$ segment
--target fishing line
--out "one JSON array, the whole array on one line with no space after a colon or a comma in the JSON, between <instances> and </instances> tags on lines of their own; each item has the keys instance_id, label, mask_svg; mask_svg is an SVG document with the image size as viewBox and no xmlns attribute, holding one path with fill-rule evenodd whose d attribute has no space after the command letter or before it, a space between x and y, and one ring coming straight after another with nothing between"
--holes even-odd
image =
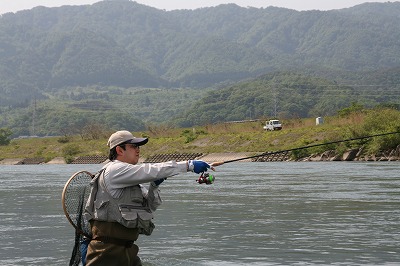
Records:
<instances>
[{"instance_id":1,"label":"fishing line","mask_svg":"<svg viewBox=\"0 0 400 266\"><path fill-rule=\"evenodd\" d=\"M340 143L353 141L358 140L366 139L376 137L389 135L398 134L400 133L400 131L396 131L398 132L391 132L372 135L360 137L346 139L342 140L328 142L317 144L316 144L295 148L283 150L271 152L267 152L257 155L250 156L231 160L220 162L216 162L212 163L212 166L217 166L228 163L235 162L243 160L256 158L266 156L282 153L285 153L293 151L305 149L314 147L323 146L327 145Z\"/></svg>"}]
</instances>

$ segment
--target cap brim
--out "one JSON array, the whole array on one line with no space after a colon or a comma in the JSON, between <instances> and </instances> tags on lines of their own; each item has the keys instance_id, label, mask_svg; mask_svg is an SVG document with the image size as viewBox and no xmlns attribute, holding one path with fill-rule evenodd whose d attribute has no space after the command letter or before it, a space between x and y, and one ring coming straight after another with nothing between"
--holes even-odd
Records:
<instances>
[{"instance_id":1,"label":"cap brim","mask_svg":"<svg viewBox=\"0 0 400 266\"><path fill-rule=\"evenodd\" d=\"M134 144L138 146L140 146L144 145L148 142L148 138L136 138L129 140L124 143L127 143Z\"/></svg>"}]
</instances>

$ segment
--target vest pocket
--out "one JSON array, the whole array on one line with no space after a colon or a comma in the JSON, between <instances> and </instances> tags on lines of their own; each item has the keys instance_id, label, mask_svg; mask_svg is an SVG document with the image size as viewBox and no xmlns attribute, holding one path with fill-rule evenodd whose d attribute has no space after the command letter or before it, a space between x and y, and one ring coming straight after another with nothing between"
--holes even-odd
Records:
<instances>
[{"instance_id":1,"label":"vest pocket","mask_svg":"<svg viewBox=\"0 0 400 266\"><path fill-rule=\"evenodd\" d=\"M138 224L139 234L151 235L151 234L155 227L154 223L152 221L153 216L152 213L145 212L142 212L138 213Z\"/></svg>"},{"instance_id":2,"label":"vest pocket","mask_svg":"<svg viewBox=\"0 0 400 266\"><path fill-rule=\"evenodd\" d=\"M131 202L135 203L139 203L142 204L143 202L143 194L141 188L140 190L140 186L138 190L137 186L135 186L130 189L130 198Z\"/></svg>"},{"instance_id":3,"label":"vest pocket","mask_svg":"<svg viewBox=\"0 0 400 266\"><path fill-rule=\"evenodd\" d=\"M129 228L138 228L140 234L150 235L155 227L151 220L152 220L153 216L151 212L147 208L140 206L135 206L123 204L119 205L119 207L121 214L122 219L121 224Z\"/></svg>"}]
</instances>

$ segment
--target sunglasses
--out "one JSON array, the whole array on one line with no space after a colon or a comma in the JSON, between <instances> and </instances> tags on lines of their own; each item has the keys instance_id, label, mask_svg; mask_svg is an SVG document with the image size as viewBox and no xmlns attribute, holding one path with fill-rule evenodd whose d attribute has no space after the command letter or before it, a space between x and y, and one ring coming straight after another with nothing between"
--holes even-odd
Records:
<instances>
[{"instance_id":1,"label":"sunglasses","mask_svg":"<svg viewBox=\"0 0 400 266\"><path fill-rule=\"evenodd\" d=\"M140 149L140 146L135 144L127 143L124 144L118 145L122 147L122 146L125 147L128 145L135 149Z\"/></svg>"}]
</instances>

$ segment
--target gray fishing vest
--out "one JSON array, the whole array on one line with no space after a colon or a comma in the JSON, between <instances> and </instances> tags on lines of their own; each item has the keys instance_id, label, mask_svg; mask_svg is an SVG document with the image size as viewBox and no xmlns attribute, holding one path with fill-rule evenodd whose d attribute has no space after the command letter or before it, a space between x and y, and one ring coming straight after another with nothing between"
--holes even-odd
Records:
<instances>
[{"instance_id":1,"label":"gray fishing vest","mask_svg":"<svg viewBox=\"0 0 400 266\"><path fill-rule=\"evenodd\" d=\"M139 185L128 187L125 188L121 196L117 199L113 198L107 190L104 183L104 170L102 170L91 180L91 190L85 209L85 218L87 221L94 220L110 222L117 222L128 228L137 228L140 234L150 235L155 227L152 221L153 215L148 205L147 199L143 195L142 191Z\"/></svg>"}]
</instances>

